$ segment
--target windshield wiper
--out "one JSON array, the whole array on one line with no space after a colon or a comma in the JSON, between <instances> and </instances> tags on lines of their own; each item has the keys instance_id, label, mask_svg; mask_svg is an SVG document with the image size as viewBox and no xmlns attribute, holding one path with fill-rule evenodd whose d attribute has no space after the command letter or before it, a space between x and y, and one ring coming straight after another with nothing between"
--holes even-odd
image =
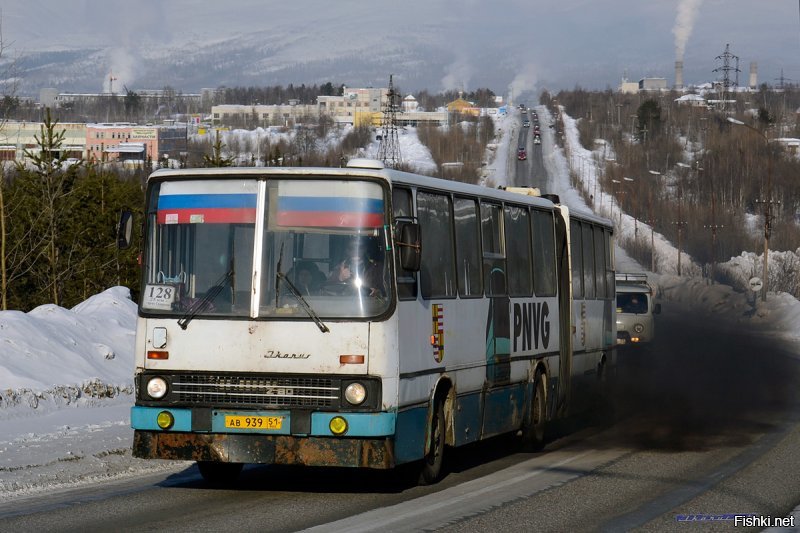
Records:
<instances>
[{"instance_id":1,"label":"windshield wiper","mask_svg":"<svg viewBox=\"0 0 800 533\"><path fill-rule=\"evenodd\" d=\"M278 280L278 287L281 280L285 281L291 292L294 295L308 315L313 319L316 324L323 333L329 332L329 328L325 325L317 314L307 302L300 291L296 287L289 279L286 275L278 270L276 275ZM277 291L277 285L276 287L276 293Z\"/></svg>"},{"instance_id":2,"label":"windshield wiper","mask_svg":"<svg viewBox=\"0 0 800 533\"><path fill-rule=\"evenodd\" d=\"M222 291L226 282L234 276L234 269L231 269L222 276L209 290L204 297L192 305L185 314L178 320L178 324L184 331L187 327L189 322L196 316L207 309L216 298Z\"/></svg>"},{"instance_id":3,"label":"windshield wiper","mask_svg":"<svg viewBox=\"0 0 800 533\"><path fill-rule=\"evenodd\" d=\"M282 242L276 267L275 292L275 306L276 310L279 306L280 292L281 269L283 254L284 246L285 242Z\"/></svg>"}]
</instances>

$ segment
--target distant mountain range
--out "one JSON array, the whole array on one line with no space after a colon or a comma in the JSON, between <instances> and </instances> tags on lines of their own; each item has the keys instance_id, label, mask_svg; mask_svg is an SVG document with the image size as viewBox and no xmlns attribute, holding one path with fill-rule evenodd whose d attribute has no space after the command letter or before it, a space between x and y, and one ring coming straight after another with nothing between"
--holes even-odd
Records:
<instances>
[{"instance_id":1,"label":"distant mountain range","mask_svg":"<svg viewBox=\"0 0 800 533\"><path fill-rule=\"evenodd\" d=\"M275 0L234 0L212 3L189 0L105 0L101 3L85 0L30 0L4 2L0 14L4 62L15 52L20 66L20 94L36 97L43 86L66 92L106 92L113 76L113 91L172 88L192 93L206 87L337 83L352 86L385 86L391 73L401 91L489 88L496 93L519 97L523 91L539 92L543 88L615 88L623 76L636 80L649 75L674 80L676 3L629 0L550 2L543 0L405 0L401 2L365 2L358 0L279 2ZM715 78L716 59L729 41L746 77L750 61L758 62L759 79L771 82L785 68L787 77L796 78L797 5L784 2L762 2L754 12L751 0L725 0L726 9L713 9L713 3L706 2L694 22L694 32L685 34L684 83L701 83Z\"/></svg>"},{"instance_id":2,"label":"distant mountain range","mask_svg":"<svg viewBox=\"0 0 800 533\"><path fill-rule=\"evenodd\" d=\"M320 57L299 56L305 59L292 59L286 52L284 44L251 37L243 37L201 46L195 44L161 49L151 49L143 55L136 57L121 53L119 49L87 48L68 50L33 52L22 56L17 62L21 83L18 93L36 97L40 88L53 87L63 92L93 92L109 91L109 78L114 77L112 89L118 93L124 92L124 87L134 90L170 87L187 93L198 92L202 88L225 86L260 86L271 85L341 83L351 86L387 86L390 73L394 75L395 84L405 91L427 88L433 91L443 89L451 77L457 88L457 74L448 74L458 63L451 53L425 43L365 43L336 56ZM483 79L511 79L515 76L511 66L499 64L481 70ZM502 85L498 89L502 92L506 87Z\"/></svg>"}]
</instances>

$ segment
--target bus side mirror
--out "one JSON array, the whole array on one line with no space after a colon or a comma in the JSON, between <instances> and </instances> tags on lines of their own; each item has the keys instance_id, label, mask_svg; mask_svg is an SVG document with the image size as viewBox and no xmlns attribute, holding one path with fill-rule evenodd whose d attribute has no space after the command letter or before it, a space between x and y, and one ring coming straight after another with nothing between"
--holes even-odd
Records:
<instances>
[{"instance_id":1,"label":"bus side mirror","mask_svg":"<svg viewBox=\"0 0 800 533\"><path fill-rule=\"evenodd\" d=\"M407 271L415 272L420 270L421 256L421 230L418 223L410 222L403 222L399 224L399 238L395 243L399 250L400 263L402 268Z\"/></svg>"},{"instance_id":2,"label":"bus side mirror","mask_svg":"<svg viewBox=\"0 0 800 533\"><path fill-rule=\"evenodd\" d=\"M660 303L656 303L654 307L653 314L660 314L661 312L661 305Z\"/></svg>"},{"instance_id":3,"label":"bus side mirror","mask_svg":"<svg viewBox=\"0 0 800 533\"><path fill-rule=\"evenodd\" d=\"M132 239L133 216L131 211L127 210L121 211L117 229L117 249L126 249L130 247Z\"/></svg>"}]
</instances>

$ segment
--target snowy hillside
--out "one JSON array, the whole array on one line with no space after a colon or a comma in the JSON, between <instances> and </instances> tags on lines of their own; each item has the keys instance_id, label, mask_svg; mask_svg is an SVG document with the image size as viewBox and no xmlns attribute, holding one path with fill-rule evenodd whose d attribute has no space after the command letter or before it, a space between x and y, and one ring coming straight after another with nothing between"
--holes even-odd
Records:
<instances>
[{"instance_id":1,"label":"snowy hillside","mask_svg":"<svg viewBox=\"0 0 800 533\"><path fill-rule=\"evenodd\" d=\"M96 92L104 89L111 74L118 80L114 87L138 90L171 87L184 92L197 92L202 88L330 82L356 86L385 86L390 73L403 91L490 88L498 94L519 93L514 80L524 75L530 90L565 87L615 87L624 75L636 80L643 76L671 76L675 59L675 38L682 34L685 51L685 82L694 84L709 81L715 58L732 35L736 35L735 49L745 62L758 60L762 79L771 83L783 67L794 65L797 5L785 2L761 2L755 11L750 0L728 0L722 10L707 2L692 21L693 33L676 16L679 2L642 2L638 0L615 0L611 2L565 2L533 1L465 2L413 0L368 4L354 0L331 2L269 2L245 0L224 3L171 0L72 2L67 9L61 0L4 1L2 14L3 44L10 46L3 58L20 57L20 92L36 97L40 87L54 87L67 92Z\"/></svg>"}]
</instances>

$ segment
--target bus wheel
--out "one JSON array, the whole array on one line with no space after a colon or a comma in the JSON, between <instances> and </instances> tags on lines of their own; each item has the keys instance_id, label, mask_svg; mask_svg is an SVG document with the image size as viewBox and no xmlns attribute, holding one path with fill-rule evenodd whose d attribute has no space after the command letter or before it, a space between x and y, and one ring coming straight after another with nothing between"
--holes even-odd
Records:
<instances>
[{"instance_id":1,"label":"bus wheel","mask_svg":"<svg viewBox=\"0 0 800 533\"><path fill-rule=\"evenodd\" d=\"M537 372L534 383L533 390L533 395L530 405L530 411L522 431L522 443L525 450L532 451L536 451L540 450L544 447L545 439L546 411L546 402L544 380L541 372Z\"/></svg>"},{"instance_id":2,"label":"bus wheel","mask_svg":"<svg viewBox=\"0 0 800 533\"><path fill-rule=\"evenodd\" d=\"M442 467L445 442L445 435L446 429L445 422L443 400L436 400L429 430L430 440L430 445L428 453L424 457L418 481L420 485L427 485L435 483L440 479L442 472Z\"/></svg>"},{"instance_id":3,"label":"bus wheel","mask_svg":"<svg viewBox=\"0 0 800 533\"><path fill-rule=\"evenodd\" d=\"M212 484L229 484L235 482L239 475L243 467L243 463L232 463L218 462L198 461L197 463L200 473L205 481Z\"/></svg>"}]
</instances>

